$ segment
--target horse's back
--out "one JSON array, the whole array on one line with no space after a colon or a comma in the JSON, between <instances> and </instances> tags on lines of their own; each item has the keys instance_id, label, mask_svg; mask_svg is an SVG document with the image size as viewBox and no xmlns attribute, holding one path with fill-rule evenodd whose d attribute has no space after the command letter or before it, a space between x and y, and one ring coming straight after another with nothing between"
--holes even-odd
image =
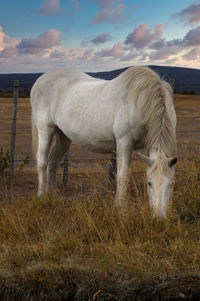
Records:
<instances>
[{"instance_id":1,"label":"horse's back","mask_svg":"<svg viewBox=\"0 0 200 301\"><path fill-rule=\"evenodd\" d=\"M64 84L65 86L69 84L74 82L72 81L89 80L93 78L82 72L66 69L58 69L56 70L50 71L45 73L38 78L34 84L31 90L31 97L33 98L35 94L40 90L40 94L44 89L45 94L49 92L48 91L49 89L52 93L52 90L58 88Z\"/></svg>"},{"instance_id":2,"label":"horse's back","mask_svg":"<svg viewBox=\"0 0 200 301\"><path fill-rule=\"evenodd\" d=\"M33 86L31 90L31 102L33 117L41 120L44 116L45 122L51 123L53 120L53 116L56 111L56 109L62 99L64 102L66 98L66 94L69 94L69 92L76 84L81 83L87 82L98 81L98 80L90 76L85 73L73 70L65 69L56 69L58 70L50 71L45 73L37 79Z\"/></svg>"}]
</instances>

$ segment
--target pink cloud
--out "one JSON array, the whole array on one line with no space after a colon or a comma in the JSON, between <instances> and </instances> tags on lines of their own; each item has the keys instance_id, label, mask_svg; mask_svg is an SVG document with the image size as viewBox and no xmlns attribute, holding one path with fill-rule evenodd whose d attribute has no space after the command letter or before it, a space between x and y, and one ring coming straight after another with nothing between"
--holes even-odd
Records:
<instances>
[{"instance_id":1,"label":"pink cloud","mask_svg":"<svg viewBox=\"0 0 200 301\"><path fill-rule=\"evenodd\" d=\"M66 57L68 53L65 52L67 51L61 50L53 50L55 51L51 52L49 56L52 58L61 59Z\"/></svg>"},{"instance_id":2,"label":"pink cloud","mask_svg":"<svg viewBox=\"0 0 200 301\"><path fill-rule=\"evenodd\" d=\"M151 49L155 50L150 53L149 54L149 58L156 61L161 60L159 61L165 60L170 57L170 56L175 55L184 49L183 44L183 40L181 39L176 39L169 41L164 40L166 39L161 39L157 40L148 46L150 50Z\"/></svg>"},{"instance_id":3,"label":"pink cloud","mask_svg":"<svg viewBox=\"0 0 200 301\"><path fill-rule=\"evenodd\" d=\"M15 47L7 46L9 47L5 47L1 52L0 50L0 58L9 58L16 57L17 53L16 49Z\"/></svg>"},{"instance_id":4,"label":"pink cloud","mask_svg":"<svg viewBox=\"0 0 200 301\"><path fill-rule=\"evenodd\" d=\"M119 3L123 1L121 0L97 0L97 5L99 8L99 10L97 14L93 17L91 22L92 24L109 23L113 24L118 22L122 20L123 18L123 13L124 11L126 6L122 3Z\"/></svg>"},{"instance_id":5,"label":"pink cloud","mask_svg":"<svg viewBox=\"0 0 200 301\"><path fill-rule=\"evenodd\" d=\"M186 23L187 24L195 24L199 22L200 22L200 4L192 4L180 12L176 14L173 15L176 17L180 17L182 21Z\"/></svg>"},{"instance_id":6,"label":"pink cloud","mask_svg":"<svg viewBox=\"0 0 200 301\"><path fill-rule=\"evenodd\" d=\"M99 57L109 57L118 58L122 56L123 44L119 42L116 44L111 48L102 49L101 51L96 53L96 56Z\"/></svg>"},{"instance_id":7,"label":"pink cloud","mask_svg":"<svg viewBox=\"0 0 200 301\"><path fill-rule=\"evenodd\" d=\"M21 40L17 47L20 53L27 54L35 54L39 53L45 49L47 49L59 44L60 40L60 32L53 29L52 29L45 32L37 38L25 38Z\"/></svg>"},{"instance_id":8,"label":"pink cloud","mask_svg":"<svg viewBox=\"0 0 200 301\"><path fill-rule=\"evenodd\" d=\"M183 59L190 60L200 60L200 48L194 48L192 49L184 55L183 56L182 55Z\"/></svg>"},{"instance_id":9,"label":"pink cloud","mask_svg":"<svg viewBox=\"0 0 200 301\"><path fill-rule=\"evenodd\" d=\"M94 50L92 49L86 49L83 53L81 57L80 58L83 62L84 60L87 61L93 58Z\"/></svg>"},{"instance_id":10,"label":"pink cloud","mask_svg":"<svg viewBox=\"0 0 200 301\"><path fill-rule=\"evenodd\" d=\"M0 51L6 48L7 47L14 47L19 43L19 39L7 36L3 31L3 29L0 25Z\"/></svg>"},{"instance_id":11,"label":"pink cloud","mask_svg":"<svg viewBox=\"0 0 200 301\"><path fill-rule=\"evenodd\" d=\"M184 49L195 46L200 46L200 26L199 26L194 29L189 30L185 35L183 39L172 39L174 40L167 41L164 39L159 39L150 44L149 47L151 49L155 49L157 50L164 49L166 50L171 48L172 49L184 50Z\"/></svg>"},{"instance_id":12,"label":"pink cloud","mask_svg":"<svg viewBox=\"0 0 200 301\"><path fill-rule=\"evenodd\" d=\"M174 47L172 48L167 47L165 48L159 49L158 51L154 51L149 54L149 58L152 60L156 60L156 61L160 60L160 61L164 60L168 58L172 55L174 55L178 53L180 49L178 49Z\"/></svg>"},{"instance_id":13,"label":"pink cloud","mask_svg":"<svg viewBox=\"0 0 200 301\"><path fill-rule=\"evenodd\" d=\"M57 49L56 49L51 52L50 51L49 57L55 59L62 59L63 61L68 60L68 61L83 60L85 59L86 60L91 58L93 54L93 49L74 49L61 47Z\"/></svg>"},{"instance_id":14,"label":"pink cloud","mask_svg":"<svg viewBox=\"0 0 200 301\"><path fill-rule=\"evenodd\" d=\"M89 42L93 43L92 44L96 45L104 43L112 39L111 35L107 32L106 32L102 34L97 36Z\"/></svg>"},{"instance_id":15,"label":"pink cloud","mask_svg":"<svg viewBox=\"0 0 200 301\"><path fill-rule=\"evenodd\" d=\"M175 39L168 41L164 40L166 39L161 39L157 40L149 45L149 48L152 49L160 50L166 49L164 50L171 49L176 49L180 51L181 49L183 50L190 47L196 46L200 46L200 26L199 26L194 29L189 30L185 35L183 39Z\"/></svg>"},{"instance_id":16,"label":"pink cloud","mask_svg":"<svg viewBox=\"0 0 200 301\"><path fill-rule=\"evenodd\" d=\"M131 33L126 37L125 44L131 44L136 48L143 48L148 45L155 40L159 39L161 36L163 32L163 25L161 24L156 25L154 28L154 30L151 26L149 29L147 24L140 24L137 28L136 27L132 33Z\"/></svg>"},{"instance_id":17,"label":"pink cloud","mask_svg":"<svg viewBox=\"0 0 200 301\"><path fill-rule=\"evenodd\" d=\"M167 44L165 39L159 39L157 40L150 45L149 47L152 49L163 49L161 48L166 47L166 43Z\"/></svg>"},{"instance_id":18,"label":"pink cloud","mask_svg":"<svg viewBox=\"0 0 200 301\"><path fill-rule=\"evenodd\" d=\"M183 40L184 44L187 46L196 46L200 45L200 26L198 26L198 27L189 31L185 36Z\"/></svg>"},{"instance_id":19,"label":"pink cloud","mask_svg":"<svg viewBox=\"0 0 200 301\"><path fill-rule=\"evenodd\" d=\"M120 61L123 62L127 61L131 61L137 58L137 59L141 56L141 52L136 49L134 49L130 51L129 52L124 54L124 55L120 57Z\"/></svg>"},{"instance_id":20,"label":"pink cloud","mask_svg":"<svg viewBox=\"0 0 200 301\"><path fill-rule=\"evenodd\" d=\"M188 31L185 35L183 39L176 39L169 41L164 40L166 39L161 39L154 42L148 48L152 49L157 51L152 51L149 55L150 60L164 60L168 59L172 56L176 55L184 51L189 51L183 55L181 57L185 60L196 60L200 58L199 56L200 52L200 26L196 28ZM190 49L195 46L196 48Z\"/></svg>"},{"instance_id":21,"label":"pink cloud","mask_svg":"<svg viewBox=\"0 0 200 301\"><path fill-rule=\"evenodd\" d=\"M43 5L38 11L37 9L37 13L41 15L48 16L50 16L58 14L61 12L61 8L59 2L59 0L44 0Z\"/></svg>"}]
</instances>

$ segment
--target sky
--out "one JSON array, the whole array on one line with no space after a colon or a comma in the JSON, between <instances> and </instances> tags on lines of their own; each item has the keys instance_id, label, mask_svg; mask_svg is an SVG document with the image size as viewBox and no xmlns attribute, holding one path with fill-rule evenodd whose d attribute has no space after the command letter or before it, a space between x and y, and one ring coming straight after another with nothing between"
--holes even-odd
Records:
<instances>
[{"instance_id":1,"label":"sky","mask_svg":"<svg viewBox=\"0 0 200 301\"><path fill-rule=\"evenodd\" d=\"M30 1L24 0L7 0L0 3L0 73L12 73L43 72L59 68L65 68L78 70L86 72L94 72L111 70L136 65L158 65L188 67L200 69L200 0L169 0L165 1L157 0L39 0Z\"/></svg>"}]
</instances>

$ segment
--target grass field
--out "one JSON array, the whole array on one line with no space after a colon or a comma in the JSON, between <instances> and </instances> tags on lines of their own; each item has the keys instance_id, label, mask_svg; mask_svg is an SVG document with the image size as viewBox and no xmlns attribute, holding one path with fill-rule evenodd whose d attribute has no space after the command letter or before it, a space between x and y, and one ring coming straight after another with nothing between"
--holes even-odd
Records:
<instances>
[{"instance_id":1,"label":"grass field","mask_svg":"<svg viewBox=\"0 0 200 301\"><path fill-rule=\"evenodd\" d=\"M163 222L153 218L149 210L145 186L145 166L139 162L133 167L138 177L131 177L128 196L129 202L123 213L118 211L113 207L114 195L114 189L108 180L107 170L100 166L90 170L72 169L68 181L68 187L65 196L60 185L57 195L51 195L38 199L36 195L36 174L25 171L17 172L12 183L9 176L5 173L0 178L1 199L0 212L0 296L1 300L180 300L199 300L200 296L200 183L199 179L200 167L200 159L184 159L179 162L177 168L175 189L167 220Z\"/></svg>"},{"instance_id":2,"label":"grass field","mask_svg":"<svg viewBox=\"0 0 200 301\"><path fill-rule=\"evenodd\" d=\"M60 175L58 189L54 195L48 195L40 199L36 198L37 180L36 174L33 168L17 168L12 181L7 170L0 177L0 300L10 300L125 300L200 300L200 153L198 144L200 123L199 122L200 96L193 96L189 99L184 96L176 96L175 103L178 119L178 128L179 154L181 158L176 167L176 181L173 198L171 202L167 218L164 222L153 218L149 209L146 191L146 178L145 167L141 161L132 160L132 174L129 185L128 202L123 212L119 212L113 205L115 189L108 180L108 169L105 161L103 165L97 163L91 168L90 163L82 165L82 159L91 153L81 152L75 145L71 154L72 161L76 159L76 168L71 165L66 192L62 188ZM21 131L27 129L26 139L22 136L16 147L21 148L21 155L26 155L25 150L30 151L30 109L27 103L22 108L22 119L28 118L17 130ZM1 145L9 141L0 137ZM1 112L7 117L8 112L1 108ZM9 130L5 124L4 131ZM184 142L190 145L185 148ZM96 155L92 158L100 158Z\"/></svg>"}]
</instances>

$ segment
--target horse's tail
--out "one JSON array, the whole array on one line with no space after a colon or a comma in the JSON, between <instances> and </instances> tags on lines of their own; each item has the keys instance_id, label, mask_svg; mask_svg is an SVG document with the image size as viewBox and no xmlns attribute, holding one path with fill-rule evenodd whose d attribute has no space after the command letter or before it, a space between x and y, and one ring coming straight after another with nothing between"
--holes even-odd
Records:
<instances>
[{"instance_id":1,"label":"horse's tail","mask_svg":"<svg viewBox=\"0 0 200 301\"><path fill-rule=\"evenodd\" d=\"M36 156L38 148L38 131L34 121L33 112L32 115L32 153L34 158L36 158Z\"/></svg>"}]
</instances>

